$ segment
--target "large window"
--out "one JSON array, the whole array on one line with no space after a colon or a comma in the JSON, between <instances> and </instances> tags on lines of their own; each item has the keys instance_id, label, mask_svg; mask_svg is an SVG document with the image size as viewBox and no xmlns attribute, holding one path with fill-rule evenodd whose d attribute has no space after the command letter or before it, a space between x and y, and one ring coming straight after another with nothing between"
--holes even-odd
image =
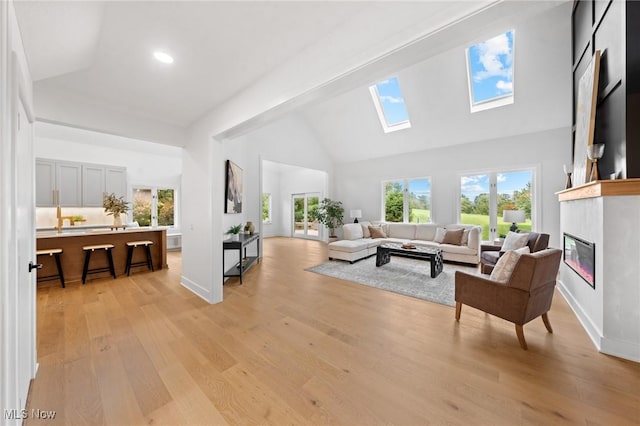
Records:
<instances>
[{"instance_id":1,"label":"large window","mask_svg":"<svg viewBox=\"0 0 640 426\"><path fill-rule=\"evenodd\" d=\"M511 224L503 222L503 210L521 210L525 212L526 221L516 225L521 231L530 231L532 227L533 181L533 170L521 170L507 172L494 172L482 174L462 176L460 182L460 223L475 224L483 227L482 240L488 241L498 237L504 237L509 231Z\"/></svg>"},{"instance_id":2,"label":"large window","mask_svg":"<svg viewBox=\"0 0 640 426\"><path fill-rule=\"evenodd\" d=\"M272 221L272 199L271 194L266 193L268 194L263 194L262 199L262 219L263 223L271 223Z\"/></svg>"},{"instance_id":3,"label":"large window","mask_svg":"<svg viewBox=\"0 0 640 426\"><path fill-rule=\"evenodd\" d=\"M430 223L432 219L431 216L431 184L429 178L397 180L383 182L383 209L384 215L383 220L389 222Z\"/></svg>"},{"instance_id":4,"label":"large window","mask_svg":"<svg viewBox=\"0 0 640 426\"><path fill-rule=\"evenodd\" d=\"M133 220L141 226L151 226L172 227L176 226L176 220L175 191L173 188L137 187L133 189L133 213L132 211Z\"/></svg>"},{"instance_id":5,"label":"large window","mask_svg":"<svg viewBox=\"0 0 640 426\"><path fill-rule=\"evenodd\" d=\"M384 131L386 133L411 127L407 110L399 85L398 78L394 76L386 80L380 82L370 87L370 90L374 104Z\"/></svg>"},{"instance_id":6,"label":"large window","mask_svg":"<svg viewBox=\"0 0 640 426\"><path fill-rule=\"evenodd\" d=\"M471 112L475 112L514 103L514 93L513 84L514 80L513 73L514 31L511 30L483 42L471 46L466 49L466 54Z\"/></svg>"}]
</instances>

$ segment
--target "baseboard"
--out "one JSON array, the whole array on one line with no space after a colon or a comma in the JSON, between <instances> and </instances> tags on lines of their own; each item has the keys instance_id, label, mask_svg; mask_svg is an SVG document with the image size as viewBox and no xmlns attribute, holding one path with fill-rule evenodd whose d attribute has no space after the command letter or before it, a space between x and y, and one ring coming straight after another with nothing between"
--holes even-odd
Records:
<instances>
[{"instance_id":1,"label":"baseboard","mask_svg":"<svg viewBox=\"0 0 640 426\"><path fill-rule=\"evenodd\" d=\"M559 279L557 286L560 293L567 302L592 341L595 347L601 352L601 347L602 335L600 330L593 323L582 307L569 291L563 283Z\"/></svg>"},{"instance_id":2,"label":"baseboard","mask_svg":"<svg viewBox=\"0 0 640 426\"><path fill-rule=\"evenodd\" d=\"M640 362L640 345L630 342L603 337L600 351L603 353L621 358L637 362Z\"/></svg>"},{"instance_id":3,"label":"baseboard","mask_svg":"<svg viewBox=\"0 0 640 426\"><path fill-rule=\"evenodd\" d=\"M194 281L190 280L184 276L181 276L181 285L189 290L209 303L217 303L212 300L212 295L210 291L194 282Z\"/></svg>"}]
</instances>

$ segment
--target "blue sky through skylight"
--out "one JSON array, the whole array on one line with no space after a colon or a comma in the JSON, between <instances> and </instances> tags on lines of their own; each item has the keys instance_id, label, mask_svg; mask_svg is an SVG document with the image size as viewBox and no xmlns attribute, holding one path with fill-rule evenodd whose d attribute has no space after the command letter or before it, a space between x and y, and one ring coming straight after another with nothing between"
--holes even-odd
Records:
<instances>
[{"instance_id":1,"label":"blue sky through skylight","mask_svg":"<svg viewBox=\"0 0 640 426\"><path fill-rule=\"evenodd\" d=\"M376 87L380 104L383 110L387 124L390 127L405 122L409 121L409 118L405 103L399 85L398 78L395 76L387 80L382 81L376 84Z\"/></svg>"},{"instance_id":2,"label":"blue sky through skylight","mask_svg":"<svg viewBox=\"0 0 640 426\"><path fill-rule=\"evenodd\" d=\"M468 61L471 90L473 98L471 103L476 104L507 96L513 95L513 56L514 32L512 30L484 42L468 47Z\"/></svg>"}]
</instances>

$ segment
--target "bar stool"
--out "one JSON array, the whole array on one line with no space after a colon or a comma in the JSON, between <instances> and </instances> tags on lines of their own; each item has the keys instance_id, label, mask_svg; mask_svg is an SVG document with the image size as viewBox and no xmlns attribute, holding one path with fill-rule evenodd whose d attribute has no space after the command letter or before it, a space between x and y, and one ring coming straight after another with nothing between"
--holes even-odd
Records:
<instances>
[{"instance_id":1,"label":"bar stool","mask_svg":"<svg viewBox=\"0 0 640 426\"><path fill-rule=\"evenodd\" d=\"M50 256L54 256L56 262L58 273L48 276L38 277L38 281L44 281L56 279L60 279L62 287L65 288L65 281L63 272L61 264L60 256L63 252L63 250L59 248L55 248L51 249L47 249L37 250L36 253L37 256L42 256L46 255Z\"/></svg>"},{"instance_id":2,"label":"bar stool","mask_svg":"<svg viewBox=\"0 0 640 426\"><path fill-rule=\"evenodd\" d=\"M125 269L125 273L130 276L131 267L142 266L147 266L152 272L154 269L151 254L150 246L153 245L153 241L132 241L126 243L128 248L126 265ZM137 247L144 247L146 254L146 260L138 262L132 263L134 249Z\"/></svg>"},{"instance_id":3,"label":"bar stool","mask_svg":"<svg viewBox=\"0 0 640 426\"><path fill-rule=\"evenodd\" d=\"M83 246L82 248L85 252L85 256L82 279L82 283L85 284L88 273L89 274L109 271L115 280L116 276L111 250L114 248L114 244L104 244L100 245ZM90 254L97 250L104 250L106 253L109 265L108 267L101 267L97 268L89 269L89 265L91 256Z\"/></svg>"}]
</instances>

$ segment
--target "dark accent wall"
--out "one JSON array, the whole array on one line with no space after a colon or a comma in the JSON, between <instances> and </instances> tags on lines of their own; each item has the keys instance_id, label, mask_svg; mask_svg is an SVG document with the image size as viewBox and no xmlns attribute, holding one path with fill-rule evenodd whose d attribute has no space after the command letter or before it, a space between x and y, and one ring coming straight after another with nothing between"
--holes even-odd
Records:
<instances>
[{"instance_id":1,"label":"dark accent wall","mask_svg":"<svg viewBox=\"0 0 640 426\"><path fill-rule=\"evenodd\" d=\"M575 135L575 110L578 82L596 50L601 50L600 74L599 78L594 143L605 143L604 157L598 162L600 179L609 179L610 174L618 172L618 178L640 177L640 24L640 2L617 0L574 1L572 20L572 28L574 99L573 105L574 129Z\"/></svg>"}]
</instances>

